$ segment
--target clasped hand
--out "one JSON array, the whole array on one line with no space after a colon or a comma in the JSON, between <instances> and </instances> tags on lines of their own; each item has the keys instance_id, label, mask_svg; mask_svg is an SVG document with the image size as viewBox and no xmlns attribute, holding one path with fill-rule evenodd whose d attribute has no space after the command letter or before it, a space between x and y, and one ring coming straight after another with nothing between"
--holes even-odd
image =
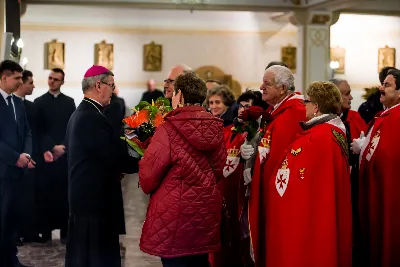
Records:
<instances>
[{"instance_id":1,"label":"clasped hand","mask_svg":"<svg viewBox=\"0 0 400 267\"><path fill-rule=\"evenodd\" d=\"M20 168L24 168L28 167L30 169L35 168L36 162L33 160L31 158L28 154L23 153L21 154L20 155L18 161L17 160L16 166Z\"/></svg>"}]
</instances>

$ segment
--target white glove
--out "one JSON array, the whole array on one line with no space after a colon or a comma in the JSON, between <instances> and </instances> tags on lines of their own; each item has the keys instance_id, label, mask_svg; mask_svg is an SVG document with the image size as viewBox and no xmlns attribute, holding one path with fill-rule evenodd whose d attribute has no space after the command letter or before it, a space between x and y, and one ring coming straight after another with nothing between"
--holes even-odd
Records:
<instances>
[{"instance_id":1,"label":"white glove","mask_svg":"<svg viewBox=\"0 0 400 267\"><path fill-rule=\"evenodd\" d=\"M243 173L244 181L244 185L246 185L246 186L250 184L252 180L251 168L248 168L244 170Z\"/></svg>"},{"instance_id":2,"label":"white glove","mask_svg":"<svg viewBox=\"0 0 400 267\"><path fill-rule=\"evenodd\" d=\"M253 154L254 154L255 150L253 146L251 145L243 144L240 149L241 155L241 157L245 160L246 160L250 159Z\"/></svg>"},{"instance_id":3,"label":"white glove","mask_svg":"<svg viewBox=\"0 0 400 267\"><path fill-rule=\"evenodd\" d=\"M365 140L366 138L364 132L362 131L359 138L353 139L353 141L350 146L350 148L354 155L355 154L360 154L361 150L364 145Z\"/></svg>"}]
</instances>

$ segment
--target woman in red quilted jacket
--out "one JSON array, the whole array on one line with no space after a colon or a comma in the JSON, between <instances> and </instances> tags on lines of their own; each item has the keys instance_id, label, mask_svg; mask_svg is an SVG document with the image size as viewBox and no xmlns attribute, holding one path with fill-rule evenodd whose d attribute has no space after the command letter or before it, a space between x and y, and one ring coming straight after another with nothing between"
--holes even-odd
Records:
<instances>
[{"instance_id":1,"label":"woman in red quilted jacket","mask_svg":"<svg viewBox=\"0 0 400 267\"><path fill-rule=\"evenodd\" d=\"M149 146L139 164L139 181L144 193L151 195L146 217L143 227L140 243L141 250L149 254L161 257L163 266L202 267L209 266L208 253L220 250L220 231L222 199L219 183L226 158L226 151L223 139L223 120L214 117L201 106L205 99L207 89L204 81L191 72L180 75L175 81L175 95L173 99L173 105L179 103L178 107L165 116L165 122L157 128Z\"/></svg>"}]
</instances>

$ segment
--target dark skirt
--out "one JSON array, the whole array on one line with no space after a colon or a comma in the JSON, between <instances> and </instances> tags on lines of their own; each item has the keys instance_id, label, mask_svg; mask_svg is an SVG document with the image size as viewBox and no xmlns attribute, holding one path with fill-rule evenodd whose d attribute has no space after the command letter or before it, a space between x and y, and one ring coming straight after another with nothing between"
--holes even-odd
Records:
<instances>
[{"instance_id":1,"label":"dark skirt","mask_svg":"<svg viewBox=\"0 0 400 267\"><path fill-rule=\"evenodd\" d=\"M82 216L70 215L68 237L66 251L65 267L121 267L121 261L118 230L117 232L113 226L113 225L111 216Z\"/></svg>"}]
</instances>

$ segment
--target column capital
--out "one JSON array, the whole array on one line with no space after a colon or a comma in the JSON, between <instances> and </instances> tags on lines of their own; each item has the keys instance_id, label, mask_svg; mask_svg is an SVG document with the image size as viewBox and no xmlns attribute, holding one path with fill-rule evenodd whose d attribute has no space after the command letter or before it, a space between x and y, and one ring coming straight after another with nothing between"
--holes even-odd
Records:
<instances>
[{"instance_id":1,"label":"column capital","mask_svg":"<svg viewBox=\"0 0 400 267\"><path fill-rule=\"evenodd\" d=\"M298 26L304 26L308 25L319 26L326 26L328 27L335 24L338 20L340 16L340 12L323 11L305 10L300 10L302 11L297 11L293 12L291 18L290 16L289 20L293 25Z\"/></svg>"}]
</instances>

